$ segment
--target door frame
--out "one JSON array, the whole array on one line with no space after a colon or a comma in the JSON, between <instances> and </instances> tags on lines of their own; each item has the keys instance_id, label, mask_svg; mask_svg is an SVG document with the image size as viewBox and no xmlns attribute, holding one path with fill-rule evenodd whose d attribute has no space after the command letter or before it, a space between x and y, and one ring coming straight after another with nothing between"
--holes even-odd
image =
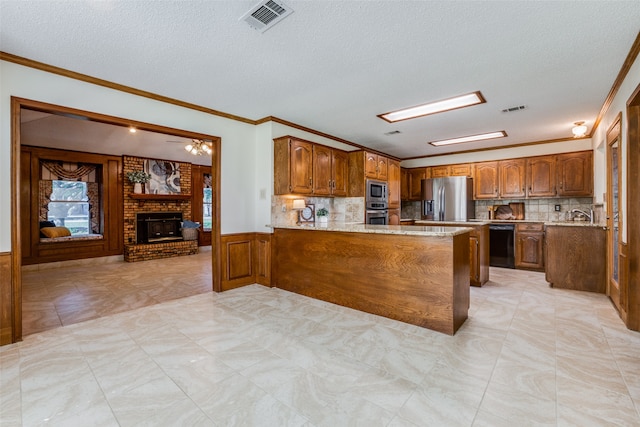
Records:
<instances>
[{"instance_id":1,"label":"door frame","mask_svg":"<svg viewBox=\"0 0 640 427\"><path fill-rule=\"evenodd\" d=\"M627 101L627 175L626 182L627 204L626 208L627 226L627 245L626 250L628 258L624 266L625 279L621 285L625 287L627 298L626 304L627 314L626 324L629 329L640 331L640 192L637 191L637 187L640 183L640 83Z\"/></svg>"},{"instance_id":2,"label":"door frame","mask_svg":"<svg viewBox=\"0 0 640 427\"><path fill-rule=\"evenodd\" d=\"M11 324L11 343L22 340L22 282L21 269L22 265L20 225L21 218L20 211L20 189L21 181L20 177L21 117L21 108L27 108L55 114L60 113L86 117L90 120L113 125L127 127L133 127L142 130L195 139L207 139L212 141L212 156L211 162L214 194L213 195L212 252L212 290L220 293L222 279L220 235L221 226L220 222L221 156L221 137L205 134L113 116L46 103L12 96L11 101L11 242L11 279L8 283L0 282L0 286L10 286L10 292L3 292L7 289L0 289L5 295L10 294L10 301L2 306L10 306ZM9 343L3 342L0 345Z\"/></svg>"},{"instance_id":3,"label":"door frame","mask_svg":"<svg viewBox=\"0 0 640 427\"><path fill-rule=\"evenodd\" d=\"M607 131L606 136L606 173L607 233L607 276L606 293L612 301L618 311L620 316L624 321L627 315L624 296L625 290L621 285L620 277L623 263L620 260L620 256L622 236L623 215L620 208L620 201L622 178L622 152L621 129L622 113L618 113L612 124ZM614 160L612 152L612 147L614 143L618 143L616 158L617 163L618 201L618 234L617 239L618 261L618 270L617 289L614 290L613 278L612 277L614 266L613 256L615 251L613 235L614 231L613 223L614 225L613 199L612 184L614 179L612 165Z\"/></svg>"}]
</instances>

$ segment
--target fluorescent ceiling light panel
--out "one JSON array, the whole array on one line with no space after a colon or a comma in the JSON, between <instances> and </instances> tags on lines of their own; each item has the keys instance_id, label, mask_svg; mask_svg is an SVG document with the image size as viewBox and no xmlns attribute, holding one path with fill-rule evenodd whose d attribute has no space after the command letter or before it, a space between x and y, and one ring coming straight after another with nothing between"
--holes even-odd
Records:
<instances>
[{"instance_id":1,"label":"fluorescent ceiling light panel","mask_svg":"<svg viewBox=\"0 0 640 427\"><path fill-rule=\"evenodd\" d=\"M477 91L475 92L421 105L383 114L377 116L390 123L438 113L484 103L486 102L481 93Z\"/></svg>"},{"instance_id":2,"label":"fluorescent ceiling light panel","mask_svg":"<svg viewBox=\"0 0 640 427\"><path fill-rule=\"evenodd\" d=\"M507 135L505 131L498 131L489 133L474 135L443 140L428 142L434 146L439 146L470 142L491 139L506 137Z\"/></svg>"}]
</instances>

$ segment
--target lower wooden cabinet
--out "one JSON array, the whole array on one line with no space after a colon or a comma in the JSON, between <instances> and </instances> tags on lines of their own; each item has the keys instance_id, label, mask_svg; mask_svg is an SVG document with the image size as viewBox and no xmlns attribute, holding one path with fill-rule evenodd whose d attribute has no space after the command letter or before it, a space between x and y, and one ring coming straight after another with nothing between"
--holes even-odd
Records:
<instances>
[{"instance_id":1,"label":"lower wooden cabinet","mask_svg":"<svg viewBox=\"0 0 640 427\"><path fill-rule=\"evenodd\" d=\"M605 293L606 287L606 232L603 227L587 226L554 226L546 226L545 235L546 280L555 288L560 288Z\"/></svg>"},{"instance_id":2,"label":"lower wooden cabinet","mask_svg":"<svg viewBox=\"0 0 640 427\"><path fill-rule=\"evenodd\" d=\"M400 219L401 213L400 209L390 209L388 212L388 224L391 225L400 225Z\"/></svg>"},{"instance_id":3,"label":"lower wooden cabinet","mask_svg":"<svg viewBox=\"0 0 640 427\"><path fill-rule=\"evenodd\" d=\"M519 269L528 269L540 271L544 271L544 226L541 222L534 224L517 224L515 234L515 267Z\"/></svg>"},{"instance_id":4,"label":"lower wooden cabinet","mask_svg":"<svg viewBox=\"0 0 640 427\"><path fill-rule=\"evenodd\" d=\"M469 240L470 248L470 284L473 286L481 286L489 280L489 226L487 225L473 227Z\"/></svg>"}]
</instances>

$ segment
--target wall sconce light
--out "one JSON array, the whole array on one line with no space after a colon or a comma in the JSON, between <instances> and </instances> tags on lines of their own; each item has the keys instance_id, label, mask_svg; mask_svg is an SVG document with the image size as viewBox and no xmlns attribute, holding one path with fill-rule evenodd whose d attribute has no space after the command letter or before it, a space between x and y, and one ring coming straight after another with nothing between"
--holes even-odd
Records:
<instances>
[{"instance_id":1,"label":"wall sconce light","mask_svg":"<svg viewBox=\"0 0 640 427\"><path fill-rule=\"evenodd\" d=\"M575 126L572 128L572 132L574 136L574 138L580 138L585 136L587 132L587 127L584 123L586 122L582 121L579 121L574 123Z\"/></svg>"},{"instance_id":2,"label":"wall sconce light","mask_svg":"<svg viewBox=\"0 0 640 427\"><path fill-rule=\"evenodd\" d=\"M300 214L302 210L306 208L306 203L304 199L294 199L292 209L298 211L298 217L297 224L300 224L301 222Z\"/></svg>"}]
</instances>

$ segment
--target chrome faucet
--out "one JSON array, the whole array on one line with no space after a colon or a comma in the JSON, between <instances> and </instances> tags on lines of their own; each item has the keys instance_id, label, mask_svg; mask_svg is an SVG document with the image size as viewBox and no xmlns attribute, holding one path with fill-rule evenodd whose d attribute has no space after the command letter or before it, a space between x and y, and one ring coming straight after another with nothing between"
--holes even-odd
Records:
<instances>
[{"instance_id":1,"label":"chrome faucet","mask_svg":"<svg viewBox=\"0 0 640 427\"><path fill-rule=\"evenodd\" d=\"M589 213L579 209L574 209L570 212L573 214L576 213L580 213L587 217L592 225L593 223L594 225L594 214L593 209L589 209Z\"/></svg>"}]
</instances>

